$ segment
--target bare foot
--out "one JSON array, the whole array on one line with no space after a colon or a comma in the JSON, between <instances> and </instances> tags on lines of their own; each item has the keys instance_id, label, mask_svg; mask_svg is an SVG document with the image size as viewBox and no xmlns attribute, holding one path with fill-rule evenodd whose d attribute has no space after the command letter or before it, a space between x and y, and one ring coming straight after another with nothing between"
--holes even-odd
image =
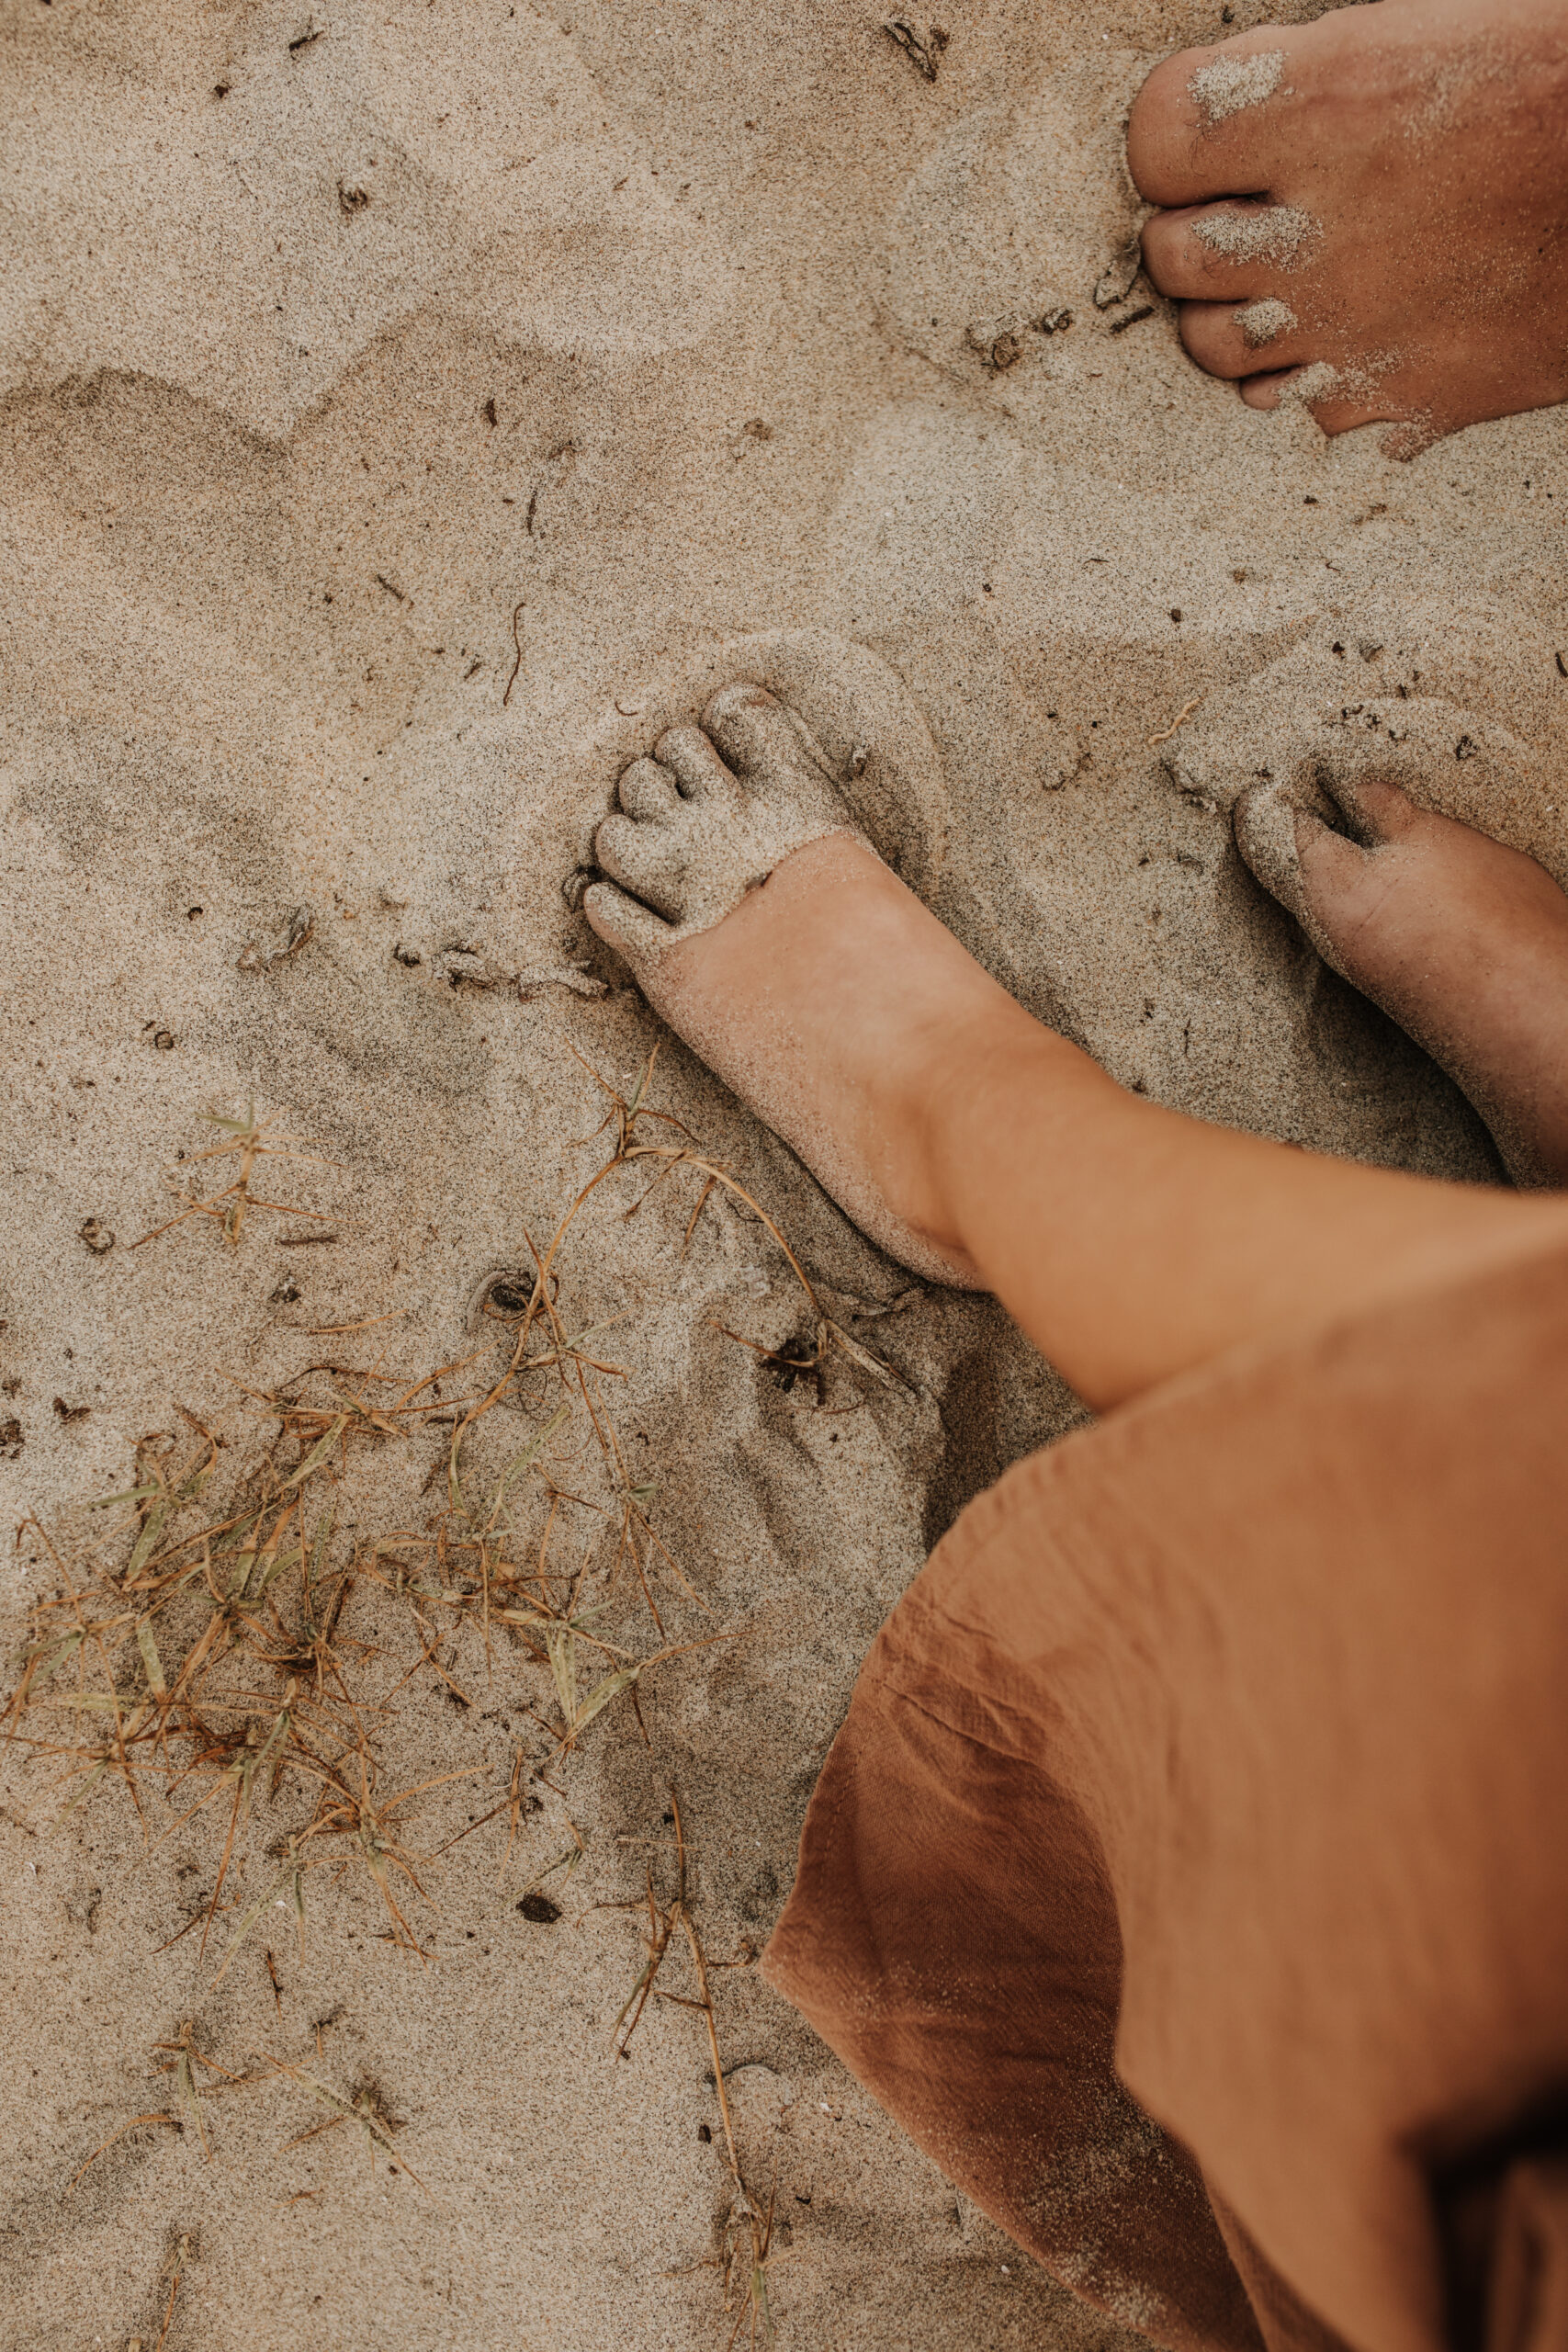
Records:
<instances>
[{"instance_id":1,"label":"bare foot","mask_svg":"<svg viewBox=\"0 0 1568 2352\"><path fill-rule=\"evenodd\" d=\"M1092 1407L1106 1409L1237 1345L1351 1310L1475 1263L1477 1251L1514 1250L1555 1207L1331 1160L1196 1121L1123 1091L1073 1044L1036 1022L976 964L861 836L790 709L754 684L715 695L699 727L675 727L620 779L621 810L598 826L595 853L606 875L583 899L595 931L623 955L652 1006L800 1157L865 1232L912 1268L939 1281L990 1289Z\"/></svg>"},{"instance_id":2,"label":"bare foot","mask_svg":"<svg viewBox=\"0 0 1568 2352\"><path fill-rule=\"evenodd\" d=\"M1460 1085L1489 1126L1516 1181L1533 1187L1568 1184L1568 898L1536 861L1450 818L1419 808L1398 785L1369 776L1335 775L1325 765L1316 780L1336 821L1286 801L1269 785L1244 795L1234 812L1237 844L1253 870L1297 915L1325 960L1405 1029Z\"/></svg>"},{"instance_id":3,"label":"bare foot","mask_svg":"<svg viewBox=\"0 0 1568 2352\"><path fill-rule=\"evenodd\" d=\"M926 1109L935 1069L970 1023L1026 1019L861 836L785 707L759 685L727 685L707 705L701 726L672 729L619 780L620 811L599 825L594 853L608 881L592 886L583 901L591 923L626 960L649 1003L796 1153L857 1224L889 1253L930 1278L970 1287L979 1281L947 1217L926 1148Z\"/></svg>"},{"instance_id":4,"label":"bare foot","mask_svg":"<svg viewBox=\"0 0 1568 2352\"><path fill-rule=\"evenodd\" d=\"M1144 227L1145 263L1157 289L1181 300L1181 339L1201 368L1241 381L1244 400L1260 409L1297 397L1329 434L1383 419L1398 423L1388 453L1404 457L1461 426L1568 399L1568 6L1563 0L1381 0L1332 11L1308 26L1259 27L1213 48L1180 51L1152 73L1132 109L1127 158L1140 193L1162 208Z\"/></svg>"}]
</instances>

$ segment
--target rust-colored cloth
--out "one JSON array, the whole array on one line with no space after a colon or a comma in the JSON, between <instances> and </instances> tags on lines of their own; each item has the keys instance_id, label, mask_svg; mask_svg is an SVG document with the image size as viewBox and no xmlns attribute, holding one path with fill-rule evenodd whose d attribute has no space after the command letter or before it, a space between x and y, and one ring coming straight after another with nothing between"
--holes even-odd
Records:
<instances>
[{"instance_id":1,"label":"rust-colored cloth","mask_svg":"<svg viewBox=\"0 0 1568 2352\"><path fill-rule=\"evenodd\" d=\"M795 1886L763 1961L767 1974L948 2176L1068 2286L1168 2346L1379 2352L1568 2352L1568 1249L1557 1246L1279 1346L1241 1351L1025 1460L966 1510L880 1633L810 1804Z\"/></svg>"}]
</instances>

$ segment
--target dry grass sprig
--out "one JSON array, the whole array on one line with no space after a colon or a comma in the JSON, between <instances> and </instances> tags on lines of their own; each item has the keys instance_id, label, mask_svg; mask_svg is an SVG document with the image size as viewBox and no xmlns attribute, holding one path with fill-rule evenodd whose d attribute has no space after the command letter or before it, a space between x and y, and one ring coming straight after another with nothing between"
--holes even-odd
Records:
<instances>
[{"instance_id":1,"label":"dry grass sprig","mask_svg":"<svg viewBox=\"0 0 1568 2352\"><path fill-rule=\"evenodd\" d=\"M800 1287L812 1335L773 1350L716 1325L793 1380L837 1360L884 1385L903 1377L844 1330L779 1226L728 1165L705 1154L688 1127L649 1101L657 1048L625 1093L583 1062L607 1102L608 1155L574 1193L542 1249L525 1230L526 1274L491 1288L470 1351L416 1377L373 1363L312 1362L271 1389L232 1385L271 1430L246 1468L225 1474L230 1439L181 1410L186 1430L142 1441L130 1486L94 1506L104 1526L66 1544L35 1519L24 1524L49 1555L56 1589L36 1602L4 1718L6 1742L53 1774L62 1814L118 1785L139 1815L149 1858L193 1825L212 1823L212 1886L164 1949L199 1929L198 1968L222 1919L214 1984L227 1976L271 1907L292 1910L302 1960L312 1874L362 1873L398 1951L424 1959L415 1906L434 1904L428 1875L460 1841L503 1819L502 1876L522 1847L528 1893L584 1860L584 1839L566 1813L572 1844L530 1861L525 1847L537 1784L564 1798L547 1771L624 1701L646 1742L638 1692L660 1668L733 1636L719 1628L681 1638L671 1607L713 1615L656 1525L657 1478L633 1474L612 1399L627 1374L603 1344L626 1312L589 1319L567 1312L562 1272L577 1222L623 1169L649 1178L621 1213L631 1219L686 1169L695 1181L683 1248L716 1193L725 1193L769 1236ZM482 1764L398 1781L383 1753L402 1690L423 1676L470 1710L476 1673L491 1683L500 1668L546 1678L525 1711L549 1736L543 1762L514 1743L497 1800L423 1853L412 1824L445 1790L485 1775ZM765 2278L773 2221L745 2182L721 2058L709 1963L688 1894L685 1837L675 1807L679 1883L667 1906L648 1877L646 1962L615 2029L623 2057L652 1997L694 2009L705 2020L735 2197L725 2256L726 2308L770 2334ZM206 2135L201 2106L216 2090L285 2075L335 2110L317 2132L352 2121L371 2148L390 2149L397 2126L367 2086L346 2093L269 2052L267 2076L238 2075L197 2047L190 2026L158 2050L173 2079L170 2105L119 2124L73 2177L141 2124ZM439 1427L440 1507L424 1525L351 1544L340 1535L337 1488L358 1459L418 1439ZM254 1171L269 1157L313 1159L252 1110L199 1159L231 1164L231 1182L185 1204L143 1242L200 1216L237 1245L253 1208L326 1220L256 1195ZM481 1477L475 1439L503 1402L535 1418L526 1443ZM412 1664L355 1631L355 1594L373 1590L409 1631ZM676 1946L684 1953L693 1992L660 1981ZM262 1806L286 1816L263 1854L254 1851ZM646 1648L636 1635L643 1609L656 1640Z\"/></svg>"},{"instance_id":2,"label":"dry grass sprig","mask_svg":"<svg viewBox=\"0 0 1568 2352\"><path fill-rule=\"evenodd\" d=\"M141 1237L130 1248L136 1249L197 1215L217 1220L231 1247L239 1243L249 1208L261 1208L325 1225L332 1220L317 1212L259 1198L250 1190L256 1161L267 1158L302 1159L314 1166L326 1167L338 1165L296 1148L298 1137L269 1137L270 1120L257 1121L253 1101L243 1120L227 1117L209 1108L203 1115L226 1134L229 1140L190 1156L186 1167L238 1154L240 1173L219 1193L203 1197L192 1193L177 1215ZM170 1182L179 1190L179 1180L171 1173Z\"/></svg>"},{"instance_id":3,"label":"dry grass sprig","mask_svg":"<svg viewBox=\"0 0 1568 2352\"><path fill-rule=\"evenodd\" d=\"M678 1795L671 1792L670 1816L675 1834L677 1882L673 1901L666 1907L658 1900L651 1868L645 1872L645 1898L649 1925L644 1936L645 1965L611 2029L618 2057L624 2059L651 1998L697 2012L704 2019L722 2126L727 2163L736 2192L727 2230L723 2265L726 2312L735 2309L734 2277L745 2256L746 2287L729 2344L732 2347L749 2317L753 2346L760 2324L768 2341L773 2333L767 2296L766 2267L771 2249L776 2176L765 2211L761 2208L743 2174L721 2054L707 1959L693 1910L688 1883L688 1854ZM658 1981L678 1936L687 1948L697 1989L695 1997L675 1992Z\"/></svg>"}]
</instances>

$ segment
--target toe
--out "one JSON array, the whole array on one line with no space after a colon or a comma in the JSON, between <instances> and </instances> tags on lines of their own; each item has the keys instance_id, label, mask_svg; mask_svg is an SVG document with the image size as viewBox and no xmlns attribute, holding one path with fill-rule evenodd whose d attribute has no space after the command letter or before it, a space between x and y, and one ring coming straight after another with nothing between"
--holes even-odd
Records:
<instances>
[{"instance_id":1,"label":"toe","mask_svg":"<svg viewBox=\"0 0 1568 2352\"><path fill-rule=\"evenodd\" d=\"M699 728L688 725L667 729L655 744L655 756L660 764L671 773L682 797L694 799L711 792L733 792L734 781L709 741Z\"/></svg>"},{"instance_id":2,"label":"toe","mask_svg":"<svg viewBox=\"0 0 1568 2352\"><path fill-rule=\"evenodd\" d=\"M631 819L647 821L671 815L680 800L675 779L668 768L647 757L634 762L621 775L617 789L621 809Z\"/></svg>"},{"instance_id":3,"label":"toe","mask_svg":"<svg viewBox=\"0 0 1568 2352\"><path fill-rule=\"evenodd\" d=\"M1188 204L1209 192L1197 184L1194 166L1199 137L1197 108L1190 89L1192 72L1210 51L1188 49L1167 58L1149 74L1134 101L1128 122L1126 151L1129 171L1138 193L1146 201L1164 206Z\"/></svg>"},{"instance_id":4,"label":"toe","mask_svg":"<svg viewBox=\"0 0 1568 2352\"><path fill-rule=\"evenodd\" d=\"M594 856L599 868L626 890L671 922L683 920L688 860L685 846L671 829L613 814L600 824L594 835Z\"/></svg>"},{"instance_id":5,"label":"toe","mask_svg":"<svg viewBox=\"0 0 1568 2352\"><path fill-rule=\"evenodd\" d=\"M1292 98L1290 47L1276 28L1267 28L1216 46L1186 50L1166 60L1148 76L1133 106L1127 135L1127 160L1133 181L1145 200L1163 206L1187 206L1218 196L1260 192L1274 179L1271 153L1279 139L1280 111Z\"/></svg>"},{"instance_id":6,"label":"toe","mask_svg":"<svg viewBox=\"0 0 1568 2352\"><path fill-rule=\"evenodd\" d=\"M1307 339L1293 311L1283 300L1265 300L1241 304L1186 301L1181 307L1179 327L1182 343L1196 364L1209 373L1226 379L1239 379L1258 373L1261 365L1291 368L1305 362L1311 355L1303 346Z\"/></svg>"},{"instance_id":7,"label":"toe","mask_svg":"<svg viewBox=\"0 0 1568 2352\"><path fill-rule=\"evenodd\" d=\"M1298 208L1238 200L1160 212L1145 223L1142 238L1145 266L1156 289L1168 298L1236 303L1284 297L1288 272L1304 258L1319 235L1318 224Z\"/></svg>"},{"instance_id":8,"label":"toe","mask_svg":"<svg viewBox=\"0 0 1568 2352\"><path fill-rule=\"evenodd\" d=\"M602 882L592 886L583 894L582 908L593 932L620 953L635 969L667 948L674 937L668 924L658 915L613 884Z\"/></svg>"},{"instance_id":9,"label":"toe","mask_svg":"<svg viewBox=\"0 0 1568 2352\"><path fill-rule=\"evenodd\" d=\"M710 700L703 715L703 724L730 766L751 787L765 793L771 782L821 789L824 778L807 751L786 707L762 686L739 680L724 686Z\"/></svg>"},{"instance_id":10,"label":"toe","mask_svg":"<svg viewBox=\"0 0 1568 2352\"><path fill-rule=\"evenodd\" d=\"M1371 424L1391 421L1404 427L1411 424L1411 411L1400 400L1379 401L1349 390L1345 374L1324 363L1252 375L1241 384L1241 396L1248 406L1263 411L1275 409L1285 400L1300 401L1325 434L1330 436ZM1425 431L1421 419L1416 419L1412 430ZM1385 453L1399 456L1415 453L1401 449Z\"/></svg>"},{"instance_id":11,"label":"toe","mask_svg":"<svg viewBox=\"0 0 1568 2352\"><path fill-rule=\"evenodd\" d=\"M1303 890L1314 913L1333 929L1333 919L1349 897L1363 887L1369 852L1324 821L1316 812L1298 808L1293 812L1293 831Z\"/></svg>"},{"instance_id":12,"label":"toe","mask_svg":"<svg viewBox=\"0 0 1568 2352\"><path fill-rule=\"evenodd\" d=\"M1433 815L1418 807L1402 786L1386 777L1357 776L1352 783L1340 784L1330 772L1322 780L1348 817L1352 819L1370 847L1405 839L1433 827Z\"/></svg>"}]
</instances>

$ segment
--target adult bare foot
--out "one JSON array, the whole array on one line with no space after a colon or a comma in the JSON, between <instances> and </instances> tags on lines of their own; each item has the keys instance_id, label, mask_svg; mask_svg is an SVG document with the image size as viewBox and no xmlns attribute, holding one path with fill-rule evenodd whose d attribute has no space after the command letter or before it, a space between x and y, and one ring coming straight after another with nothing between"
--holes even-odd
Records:
<instances>
[{"instance_id":1,"label":"adult bare foot","mask_svg":"<svg viewBox=\"0 0 1568 2352\"><path fill-rule=\"evenodd\" d=\"M1403 457L1464 425L1568 399L1568 0L1380 0L1337 10L1306 26L1260 27L1215 47L1181 51L1154 70L1132 108L1127 158L1140 193L1163 209L1144 228L1145 266L1158 290L1181 301L1181 337L1191 356L1211 374L1240 379L1244 400L1258 409L1299 398L1329 434L1384 419L1400 426L1384 446Z\"/></svg>"},{"instance_id":2,"label":"adult bare foot","mask_svg":"<svg viewBox=\"0 0 1568 2352\"><path fill-rule=\"evenodd\" d=\"M786 708L763 688L742 681L721 689L705 707L701 727L672 728L619 779L620 810L598 826L594 854L608 880L588 889L583 905L594 931L621 952L651 1005L801 1158L854 1221L894 1257L931 1279L970 1287L979 1280L947 1223L924 1148L925 1105L935 1066L975 1015L1010 1030L1027 1018L880 860L858 830Z\"/></svg>"},{"instance_id":3,"label":"adult bare foot","mask_svg":"<svg viewBox=\"0 0 1568 2352\"><path fill-rule=\"evenodd\" d=\"M1289 801L1273 786L1256 786L1236 804L1234 823L1241 853L1263 882L1294 911L1325 960L1403 1026L1461 1086L1492 1131L1511 1173L1525 1186L1568 1184L1568 898L1536 861L1449 817L1418 807L1398 785L1369 775L1335 775L1325 767L1316 779L1335 822Z\"/></svg>"}]
</instances>

